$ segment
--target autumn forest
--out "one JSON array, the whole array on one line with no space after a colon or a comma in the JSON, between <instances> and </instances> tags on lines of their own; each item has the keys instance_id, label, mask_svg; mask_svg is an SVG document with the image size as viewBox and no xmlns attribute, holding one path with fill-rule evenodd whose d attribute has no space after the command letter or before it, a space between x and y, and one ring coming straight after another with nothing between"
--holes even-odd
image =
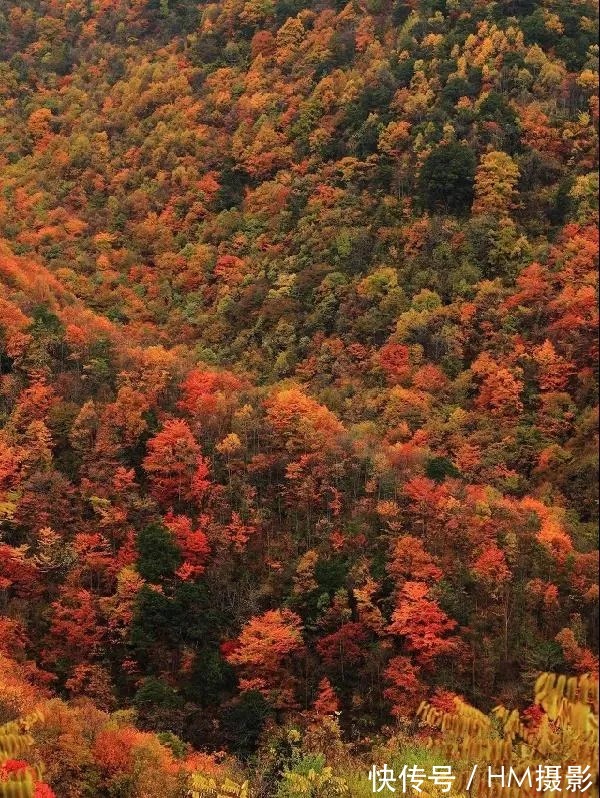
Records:
<instances>
[{"instance_id":1,"label":"autumn forest","mask_svg":"<svg viewBox=\"0 0 600 798\"><path fill-rule=\"evenodd\" d=\"M592 765L598 738L597 268L598 264L598 9L588 0L0 0L0 797L5 798L287 798L370 795L371 764L467 767L486 760ZM484 796L463 791L458 778L450 793L431 783L426 796Z\"/></svg>"}]
</instances>

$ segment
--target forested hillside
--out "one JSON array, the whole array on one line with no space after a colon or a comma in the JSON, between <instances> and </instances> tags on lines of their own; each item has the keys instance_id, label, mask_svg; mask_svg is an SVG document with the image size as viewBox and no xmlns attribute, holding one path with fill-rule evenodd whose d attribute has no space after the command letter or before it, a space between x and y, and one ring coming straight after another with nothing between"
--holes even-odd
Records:
<instances>
[{"instance_id":1,"label":"forested hillside","mask_svg":"<svg viewBox=\"0 0 600 798\"><path fill-rule=\"evenodd\" d=\"M597 674L598 600L597 412L598 9L592 0L218 0L0 0L0 723L24 717L46 775L27 776L37 798L168 798L185 795L199 779L233 779L230 794L277 796L364 794L349 765L418 746L424 727L414 716L422 700L449 714L470 703L484 714L501 702L521 710L530 731L547 722L544 708L530 699L538 673ZM3 758L0 727L0 785L27 772Z\"/></svg>"}]
</instances>

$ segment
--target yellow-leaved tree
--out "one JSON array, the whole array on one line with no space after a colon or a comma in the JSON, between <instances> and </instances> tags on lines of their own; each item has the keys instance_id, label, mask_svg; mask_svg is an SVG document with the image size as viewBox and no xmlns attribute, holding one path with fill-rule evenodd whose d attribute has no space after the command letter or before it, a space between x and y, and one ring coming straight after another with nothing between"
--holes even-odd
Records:
<instances>
[{"instance_id":1,"label":"yellow-leaved tree","mask_svg":"<svg viewBox=\"0 0 600 798\"><path fill-rule=\"evenodd\" d=\"M0 798L34 798L34 796L43 796L43 792L36 788L40 786L41 778L41 767L28 764L23 758L27 754L34 741L29 732L34 724L38 723L41 719L40 713L34 712L26 717L3 724L0 728ZM47 796L55 795L44 784Z\"/></svg>"},{"instance_id":2,"label":"yellow-leaved tree","mask_svg":"<svg viewBox=\"0 0 600 798\"><path fill-rule=\"evenodd\" d=\"M474 214L490 214L506 217L515 206L516 188L520 175L519 168L511 156L502 151L492 151L485 154L481 159L475 174L475 197L472 210Z\"/></svg>"},{"instance_id":3,"label":"yellow-leaved tree","mask_svg":"<svg viewBox=\"0 0 600 798\"><path fill-rule=\"evenodd\" d=\"M547 768L558 767L559 788L548 792L555 798L577 794L573 787L580 772L582 785L588 783L585 796L598 796L598 684L596 676L586 675L571 677L543 672L536 681L534 703L531 709L523 713L500 706L495 708L490 717L455 697L453 711L442 711L423 701L417 714L422 722L436 730L428 740L428 746L440 752L454 767L457 789L469 788L469 794L487 798L532 798L544 793L545 788L540 790L540 773L552 773ZM504 778L489 778L489 773L504 774Z\"/></svg>"}]
</instances>

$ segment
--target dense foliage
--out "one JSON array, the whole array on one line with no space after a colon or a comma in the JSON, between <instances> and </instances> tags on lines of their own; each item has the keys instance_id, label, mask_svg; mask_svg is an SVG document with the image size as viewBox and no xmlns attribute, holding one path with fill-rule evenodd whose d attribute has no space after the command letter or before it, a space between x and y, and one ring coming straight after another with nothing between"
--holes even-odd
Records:
<instances>
[{"instance_id":1,"label":"dense foliage","mask_svg":"<svg viewBox=\"0 0 600 798\"><path fill-rule=\"evenodd\" d=\"M62 736L49 755L48 782L60 797L176 795L193 771L197 780L222 778L220 759L190 750L225 751L260 772L260 794L290 796L295 777L327 780L326 759L366 750L379 735L410 733L421 700L450 712L457 696L486 712L499 702L526 709L537 672L596 673L598 628L597 447L597 11L592 0L469 2L465 0L224 0L202 4L185 0L0 0L0 650L5 668L20 670L19 702L0 688L0 723L28 715L51 689L49 735ZM67 749L63 739L86 727L87 743ZM145 763L165 778L151 787L140 776ZM300 752L290 722L310 739Z\"/></svg>"}]
</instances>

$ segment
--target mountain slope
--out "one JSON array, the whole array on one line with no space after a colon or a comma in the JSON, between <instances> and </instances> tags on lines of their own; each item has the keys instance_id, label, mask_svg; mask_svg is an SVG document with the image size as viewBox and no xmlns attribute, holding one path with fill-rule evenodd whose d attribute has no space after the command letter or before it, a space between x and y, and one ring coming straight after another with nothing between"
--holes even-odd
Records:
<instances>
[{"instance_id":1,"label":"mountain slope","mask_svg":"<svg viewBox=\"0 0 600 798\"><path fill-rule=\"evenodd\" d=\"M0 2L0 583L6 654L37 667L65 699L91 698L103 710L134 707L141 728L177 735L195 746L251 758L265 735L338 712L345 742L404 728L423 698L446 710L456 693L485 711L500 701L526 705L535 672L553 670L571 675L597 671L597 150L597 12L592 3L394 1L307 4L299 0L37 2ZM282 765L263 763L262 795L275 794Z\"/></svg>"}]
</instances>

